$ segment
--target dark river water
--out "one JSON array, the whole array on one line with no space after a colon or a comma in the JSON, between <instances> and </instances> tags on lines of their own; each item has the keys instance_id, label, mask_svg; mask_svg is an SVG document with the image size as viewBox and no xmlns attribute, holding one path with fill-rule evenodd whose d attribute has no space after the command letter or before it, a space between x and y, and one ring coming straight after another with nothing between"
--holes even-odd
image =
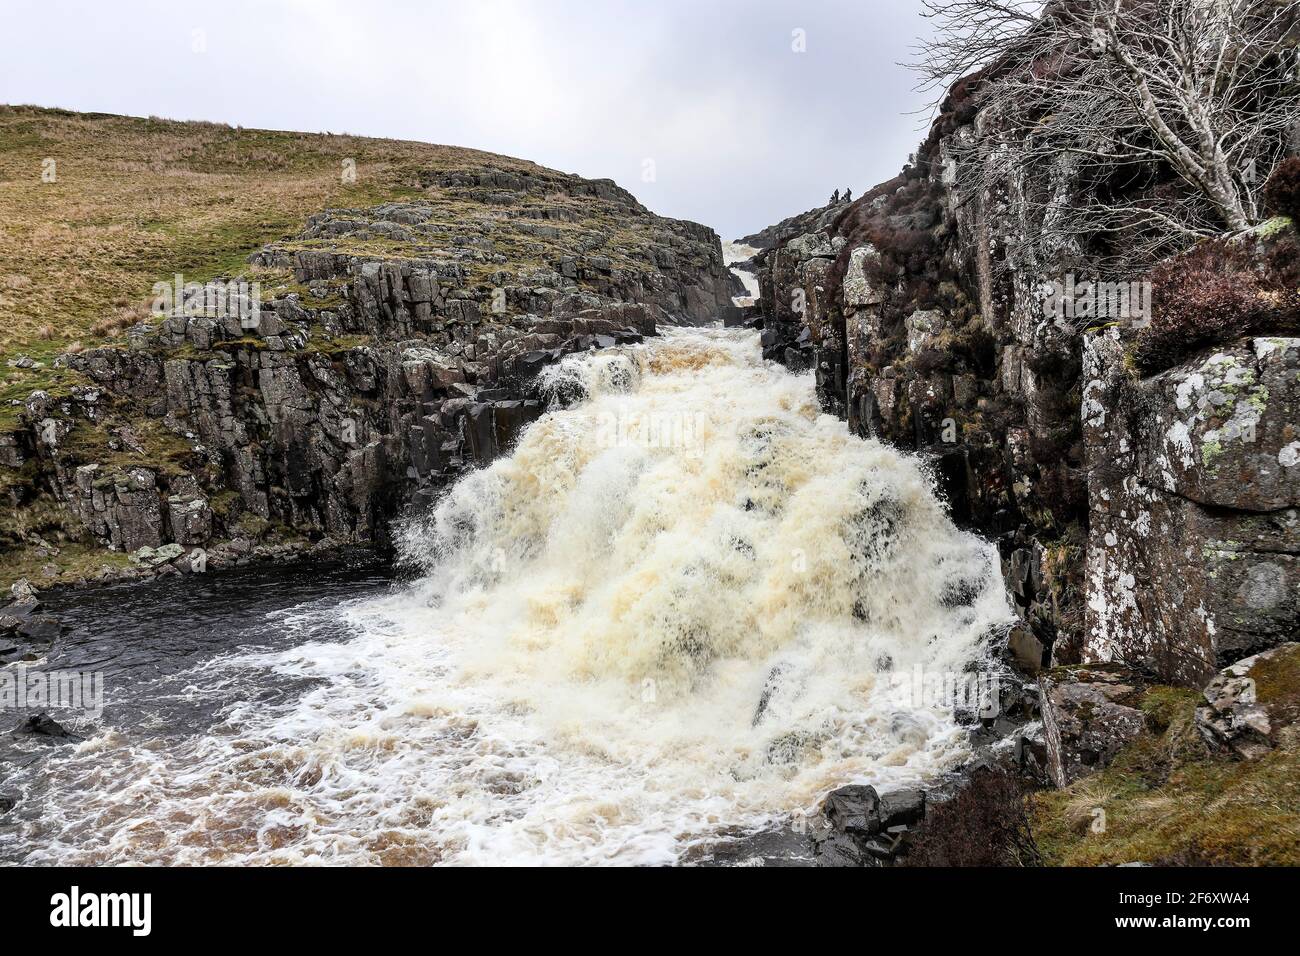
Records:
<instances>
[{"instance_id":1,"label":"dark river water","mask_svg":"<svg viewBox=\"0 0 1300 956\"><path fill-rule=\"evenodd\" d=\"M146 583L128 583L88 589L43 592L45 611L57 616L66 629L39 667L45 671L93 672L103 674L103 712L97 717L52 707L44 709L70 731L88 739L110 727L129 738L150 738L160 745L209 734L234 705L272 709L300 696L318 681L279 674L270 669L226 674L215 668L210 682L204 679L205 667L225 657L271 651L304 643L347 640L354 629L329 611L351 600L383 594L395 586L391 566L368 553L360 552L342 559L239 568L203 576L173 577ZM52 799L44 772L48 759L71 745L35 735L10 733L10 725L0 728L0 795L18 800L14 810L0 817L0 863L26 861Z\"/></svg>"}]
</instances>

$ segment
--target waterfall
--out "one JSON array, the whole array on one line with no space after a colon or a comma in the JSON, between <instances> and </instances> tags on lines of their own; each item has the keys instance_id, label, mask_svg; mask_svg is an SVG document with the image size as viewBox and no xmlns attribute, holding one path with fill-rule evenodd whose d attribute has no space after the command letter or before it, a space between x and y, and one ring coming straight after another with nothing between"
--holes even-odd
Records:
<instances>
[{"instance_id":1,"label":"waterfall","mask_svg":"<svg viewBox=\"0 0 1300 956\"><path fill-rule=\"evenodd\" d=\"M313 612L343 618L349 637L234 657L220 666L304 679L307 688L277 707L231 705L222 733L169 749L99 739L49 769L55 777L92 762L105 785L63 808L82 840L115 805L140 827L120 826L101 836L93 852L50 839L40 861L461 863L671 863L724 834L790 825L836 786L860 780L884 788L921 784L962 759L967 741L949 703L908 694L912 674L964 674L983 651L981 638L1008 617L992 546L953 527L918 460L849 433L844 423L819 412L811 378L760 360L757 333L741 329L671 329L644 344L570 356L543 376L552 409L525 431L513 453L455 483L430 513L404 527L401 551L416 580L387 594Z\"/></svg>"},{"instance_id":2,"label":"waterfall","mask_svg":"<svg viewBox=\"0 0 1300 956\"><path fill-rule=\"evenodd\" d=\"M724 261L741 281L746 291L745 295L732 297L733 304L739 306L749 306L754 304L761 295L757 278L751 271L738 267L734 264L746 262L759 252L757 248L735 241L726 241L722 243Z\"/></svg>"}]
</instances>

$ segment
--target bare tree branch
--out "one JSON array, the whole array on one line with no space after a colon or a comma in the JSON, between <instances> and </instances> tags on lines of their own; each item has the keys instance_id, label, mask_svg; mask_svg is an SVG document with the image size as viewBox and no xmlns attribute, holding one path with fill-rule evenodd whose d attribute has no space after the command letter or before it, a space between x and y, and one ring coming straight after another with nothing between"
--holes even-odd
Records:
<instances>
[{"instance_id":1,"label":"bare tree branch","mask_svg":"<svg viewBox=\"0 0 1300 956\"><path fill-rule=\"evenodd\" d=\"M980 112L979 133L955 138L950 157L962 186L988 197L1013 195L1038 218L1025 224L1022 258L1062 244L1095 244L1098 237L1126 251L1115 258L1133 272L1150 256L1167 255L1197 237L1247 229L1262 218L1257 192L1300 128L1299 0L924 0L925 14L937 28L914 62L923 89L947 92L957 80L982 70L972 92ZM1069 197L1022 196L1024 171L1048 165L1066 166L1078 189Z\"/></svg>"}]
</instances>

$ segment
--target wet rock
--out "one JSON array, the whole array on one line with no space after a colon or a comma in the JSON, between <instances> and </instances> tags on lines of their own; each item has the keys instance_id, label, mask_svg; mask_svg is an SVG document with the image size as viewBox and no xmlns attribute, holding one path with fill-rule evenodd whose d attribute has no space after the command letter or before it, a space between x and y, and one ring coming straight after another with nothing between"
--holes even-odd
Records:
<instances>
[{"instance_id":1,"label":"wet rock","mask_svg":"<svg viewBox=\"0 0 1300 956\"><path fill-rule=\"evenodd\" d=\"M1300 643L1291 642L1242 660L1224 669L1204 689L1205 704L1197 708L1195 718L1197 729L1205 740L1213 746L1247 760L1263 756L1284 741L1300 739L1297 723L1300 719Z\"/></svg>"},{"instance_id":2,"label":"wet rock","mask_svg":"<svg viewBox=\"0 0 1300 956\"><path fill-rule=\"evenodd\" d=\"M62 627L57 617L49 615L34 615L19 622L13 633L20 639L32 645L48 645L58 638L62 631Z\"/></svg>"},{"instance_id":3,"label":"wet rock","mask_svg":"<svg viewBox=\"0 0 1300 956\"><path fill-rule=\"evenodd\" d=\"M1147 684L1139 676L1119 665L1092 665L1059 670L1040 676L1041 708L1047 755L1047 773L1056 787L1064 787L1075 780L1107 765L1123 747L1145 730L1145 715L1139 706Z\"/></svg>"},{"instance_id":4,"label":"wet rock","mask_svg":"<svg viewBox=\"0 0 1300 956\"><path fill-rule=\"evenodd\" d=\"M33 595L13 602L0 610L0 664L21 660L33 660L49 648L62 632L61 624L55 616L40 613L42 605ZM35 594L21 588L19 593Z\"/></svg>"},{"instance_id":5,"label":"wet rock","mask_svg":"<svg viewBox=\"0 0 1300 956\"><path fill-rule=\"evenodd\" d=\"M872 786L852 785L833 790L827 797L822 808L823 826L813 829L811 837L814 859L818 866L891 866L907 848L913 828L921 824L926 815L927 795L919 789L893 791L880 796Z\"/></svg>"},{"instance_id":6,"label":"wet rock","mask_svg":"<svg viewBox=\"0 0 1300 956\"><path fill-rule=\"evenodd\" d=\"M0 610L0 615L19 621L27 619L41 610L43 606L35 596L21 598L12 602Z\"/></svg>"},{"instance_id":7,"label":"wet rock","mask_svg":"<svg viewBox=\"0 0 1300 956\"><path fill-rule=\"evenodd\" d=\"M826 797L822 811L831 827L848 833L869 836L880 831L882 824L880 813L880 799L874 787L862 785L850 785L834 790Z\"/></svg>"},{"instance_id":8,"label":"wet rock","mask_svg":"<svg viewBox=\"0 0 1300 956\"><path fill-rule=\"evenodd\" d=\"M857 867L881 865L879 860L866 850L862 842L850 835L836 830L815 831L812 835L812 843L815 864L820 867Z\"/></svg>"},{"instance_id":9,"label":"wet rock","mask_svg":"<svg viewBox=\"0 0 1300 956\"><path fill-rule=\"evenodd\" d=\"M690 849L680 862L686 865L740 867L762 866L767 867L806 867L814 865L810 840L805 831L806 827L801 823L798 827L781 826L722 840L715 844Z\"/></svg>"},{"instance_id":10,"label":"wet rock","mask_svg":"<svg viewBox=\"0 0 1300 956\"><path fill-rule=\"evenodd\" d=\"M13 732L64 741L75 741L83 739L70 732L46 713L43 713L26 718Z\"/></svg>"},{"instance_id":11,"label":"wet rock","mask_svg":"<svg viewBox=\"0 0 1300 956\"><path fill-rule=\"evenodd\" d=\"M1048 665L1049 648L1040 641L1029 626L1021 624L1013 627L1007 635L1007 651L1011 659L1022 672L1029 675L1036 675Z\"/></svg>"},{"instance_id":12,"label":"wet rock","mask_svg":"<svg viewBox=\"0 0 1300 956\"><path fill-rule=\"evenodd\" d=\"M911 713L901 712L893 715L890 720L890 732L898 743L917 747L924 746L929 738L929 731L924 723Z\"/></svg>"},{"instance_id":13,"label":"wet rock","mask_svg":"<svg viewBox=\"0 0 1300 956\"><path fill-rule=\"evenodd\" d=\"M767 676L752 718L751 725L756 727L761 722L773 698L779 691L782 684L782 679L788 670L788 665L779 664L772 667Z\"/></svg>"},{"instance_id":14,"label":"wet rock","mask_svg":"<svg viewBox=\"0 0 1300 956\"><path fill-rule=\"evenodd\" d=\"M18 799L13 796L5 794L0 794L0 814L8 813L17 805Z\"/></svg>"}]
</instances>

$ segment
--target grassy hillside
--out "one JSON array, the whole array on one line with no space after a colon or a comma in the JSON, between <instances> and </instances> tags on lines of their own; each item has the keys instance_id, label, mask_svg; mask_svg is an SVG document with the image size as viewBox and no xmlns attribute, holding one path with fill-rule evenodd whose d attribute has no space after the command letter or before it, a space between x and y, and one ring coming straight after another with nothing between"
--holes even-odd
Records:
<instances>
[{"instance_id":1,"label":"grassy hillside","mask_svg":"<svg viewBox=\"0 0 1300 956\"><path fill-rule=\"evenodd\" d=\"M328 207L363 207L391 200L427 195L420 185L419 172L484 168L537 171L535 164L479 151L404 141L233 128L224 125L79 113L41 108L0 106L0 427L12 426L16 402L39 388L59 395L77 379L52 365L54 357L70 348L92 347L146 317L151 286L179 272L190 282L246 274L245 258L268 242L299 231L306 216ZM27 370L8 365L24 354L41 365ZM354 162L355 181L344 182L344 160ZM54 181L41 178L53 160Z\"/></svg>"},{"instance_id":2,"label":"grassy hillside","mask_svg":"<svg viewBox=\"0 0 1300 956\"><path fill-rule=\"evenodd\" d=\"M44 582L74 580L110 555L68 509L73 468L94 464L109 476L144 467L164 482L187 478L201 457L184 425L145 407L126 380L110 382L95 414L84 414L81 399L102 387L59 357L127 348L127 329L144 325L132 343L160 359L202 362L217 356L160 338L161 321L151 314L154 284L245 277L260 283L262 302L302 302L299 354L340 360L351 350L399 345L380 336L378 306L345 334L320 318L337 310L360 315L343 259L441 269L441 289L458 307L432 317L417 334L407 325L393 335L423 337L433 346L473 345L481 332L487 353L506 338L533 334L533 322L560 295L580 291L615 301L635 301L696 317L726 296L718 237L700 225L656 217L610 180L588 180L513 158L470 149L354 136L239 129L218 125L0 105L0 494L9 500L0 519L0 582L39 574ZM327 278L299 284L306 273L290 266L299 250L325 254L303 258L328 263ZM481 330L453 330L463 301L489 313ZM57 453L37 435L50 414L60 419ZM254 361L236 399L260 402ZM225 343L223 356L243 345L254 351L265 343L242 339ZM495 368L486 364L465 373L477 384ZM220 480L205 491L221 501Z\"/></svg>"},{"instance_id":3,"label":"grassy hillside","mask_svg":"<svg viewBox=\"0 0 1300 956\"><path fill-rule=\"evenodd\" d=\"M90 341L138 318L152 284L180 271L194 281L243 272L245 257L266 243L298 230L307 215L328 207L365 207L389 200L428 195L420 184L420 172L482 168L541 171L532 163L478 151L403 141L232 128L223 125L76 113L38 108L0 106L0 352L6 360L21 351L50 356L76 340ZM355 183L343 182L344 160L355 162ZM46 159L54 161L55 182L41 180Z\"/></svg>"}]
</instances>

